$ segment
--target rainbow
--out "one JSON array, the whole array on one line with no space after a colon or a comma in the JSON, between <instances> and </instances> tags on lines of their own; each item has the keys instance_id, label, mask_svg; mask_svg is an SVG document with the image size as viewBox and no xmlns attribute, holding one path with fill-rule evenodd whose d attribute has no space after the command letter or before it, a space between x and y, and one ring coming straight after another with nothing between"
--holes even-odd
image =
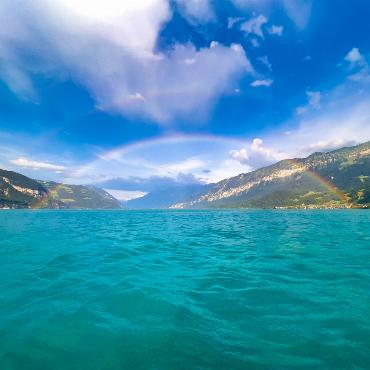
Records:
<instances>
[{"instance_id":1,"label":"rainbow","mask_svg":"<svg viewBox=\"0 0 370 370\"><path fill-rule=\"evenodd\" d=\"M95 165L95 164L103 159L107 160L121 157L130 152L141 149L160 144L179 143L187 143L204 142L229 144L233 144L236 148L245 146L247 141L246 139L242 139L211 135L192 135L176 134L162 137L158 137L126 144L100 154L96 160L88 163L85 165L80 167L77 172L81 174Z\"/></svg>"},{"instance_id":2,"label":"rainbow","mask_svg":"<svg viewBox=\"0 0 370 370\"><path fill-rule=\"evenodd\" d=\"M43 198L39 198L32 206L32 209L38 209L45 208L49 199L48 197L41 197ZM57 183L56 186L52 187L53 188L48 189L48 193L58 193L59 190L63 188L64 184L60 183Z\"/></svg>"},{"instance_id":3,"label":"rainbow","mask_svg":"<svg viewBox=\"0 0 370 370\"><path fill-rule=\"evenodd\" d=\"M346 194L327 179L322 176L316 172L309 168L305 167L304 172L318 183L323 187L330 193L335 195L341 202L348 203L350 199L349 198ZM302 164L297 161L298 160L292 159L287 160L293 165L302 166Z\"/></svg>"}]
</instances>

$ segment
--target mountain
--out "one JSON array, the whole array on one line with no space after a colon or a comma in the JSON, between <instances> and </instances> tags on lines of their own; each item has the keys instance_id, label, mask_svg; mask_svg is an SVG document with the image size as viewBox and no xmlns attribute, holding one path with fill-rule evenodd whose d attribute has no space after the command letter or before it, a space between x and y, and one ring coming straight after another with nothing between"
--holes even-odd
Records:
<instances>
[{"instance_id":1,"label":"mountain","mask_svg":"<svg viewBox=\"0 0 370 370\"><path fill-rule=\"evenodd\" d=\"M47 189L38 182L20 174L15 172L3 170L0 169L0 208L6 207L15 208L27 208L36 206L40 202L47 197L48 192Z\"/></svg>"},{"instance_id":2,"label":"mountain","mask_svg":"<svg viewBox=\"0 0 370 370\"><path fill-rule=\"evenodd\" d=\"M217 208L221 207L242 208L315 208L364 207L370 204L370 141L357 146L339 149L328 153L315 153L305 158L285 160L261 169L224 180L212 185L204 193L194 195L184 202L178 202L172 205L171 208Z\"/></svg>"},{"instance_id":3,"label":"mountain","mask_svg":"<svg viewBox=\"0 0 370 370\"><path fill-rule=\"evenodd\" d=\"M133 209L154 208L224 208L325 208L370 207L370 141L357 146L339 149L328 153L315 153L305 158L283 160L273 165L207 185L197 184L176 186L147 194L146 196L126 202L126 206ZM0 170L0 208L51 208L74 209L122 209L121 203L104 190L91 186L69 185L47 181L37 181L12 171Z\"/></svg>"},{"instance_id":4,"label":"mountain","mask_svg":"<svg viewBox=\"0 0 370 370\"><path fill-rule=\"evenodd\" d=\"M15 172L0 169L0 208L40 208L63 209L118 209L122 208L121 203L108 193L101 189L92 186L72 185L68 185L47 181L37 181Z\"/></svg>"},{"instance_id":5,"label":"mountain","mask_svg":"<svg viewBox=\"0 0 370 370\"><path fill-rule=\"evenodd\" d=\"M123 207L120 202L107 192L99 188L88 185L69 185L47 181L39 181L48 191L47 203L54 205L58 205L57 208L78 209L119 209Z\"/></svg>"},{"instance_id":6,"label":"mountain","mask_svg":"<svg viewBox=\"0 0 370 370\"><path fill-rule=\"evenodd\" d=\"M142 197L130 200L124 203L127 208L134 209L166 209L175 203L184 202L191 197L203 194L208 188L208 185L196 184L188 184L184 185L173 186L162 190L154 191Z\"/></svg>"}]
</instances>

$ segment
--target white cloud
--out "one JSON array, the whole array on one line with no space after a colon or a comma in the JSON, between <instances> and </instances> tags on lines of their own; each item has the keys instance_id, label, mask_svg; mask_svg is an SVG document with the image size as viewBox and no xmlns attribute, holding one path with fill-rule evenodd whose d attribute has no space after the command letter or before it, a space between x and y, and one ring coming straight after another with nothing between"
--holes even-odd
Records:
<instances>
[{"instance_id":1,"label":"white cloud","mask_svg":"<svg viewBox=\"0 0 370 370\"><path fill-rule=\"evenodd\" d=\"M306 113L307 113L308 110L306 106L300 106L296 108L296 114L298 115L302 115Z\"/></svg>"},{"instance_id":2,"label":"white cloud","mask_svg":"<svg viewBox=\"0 0 370 370\"><path fill-rule=\"evenodd\" d=\"M249 155L248 154L247 149L243 148L239 150L233 150L229 152L230 157L235 160L239 161L241 164L245 164L247 163L249 159Z\"/></svg>"},{"instance_id":3,"label":"white cloud","mask_svg":"<svg viewBox=\"0 0 370 370\"><path fill-rule=\"evenodd\" d=\"M308 148L313 151L328 151L337 149L348 145L349 146L354 145L357 143L355 141L341 138L337 139L331 140L321 140L312 144L308 145Z\"/></svg>"},{"instance_id":4,"label":"white cloud","mask_svg":"<svg viewBox=\"0 0 370 370\"><path fill-rule=\"evenodd\" d=\"M137 92L136 93L128 96L128 99L134 101L145 101L145 99L141 93Z\"/></svg>"},{"instance_id":5,"label":"white cloud","mask_svg":"<svg viewBox=\"0 0 370 370\"><path fill-rule=\"evenodd\" d=\"M240 30L246 33L247 36L250 36L249 40L254 47L259 47L261 44L261 42L264 38L264 27L268 22L268 18L262 14L259 15L244 22L240 25ZM283 32L283 26L273 25L265 30L272 35L282 36ZM228 25L230 29L234 24L238 18L229 18Z\"/></svg>"},{"instance_id":6,"label":"white cloud","mask_svg":"<svg viewBox=\"0 0 370 370\"><path fill-rule=\"evenodd\" d=\"M354 81L363 82L370 82L370 70L369 65L366 59L360 52L359 48L353 47L348 53L345 57L345 61L349 63L351 74L349 75L349 79Z\"/></svg>"},{"instance_id":7,"label":"white cloud","mask_svg":"<svg viewBox=\"0 0 370 370\"><path fill-rule=\"evenodd\" d=\"M355 47L351 49L345 57L345 60L353 64L363 64L364 60L364 58L360 52L359 50L360 49Z\"/></svg>"},{"instance_id":8,"label":"white cloud","mask_svg":"<svg viewBox=\"0 0 370 370\"><path fill-rule=\"evenodd\" d=\"M219 162L205 178L207 183L214 183L222 180L228 178L239 175L239 174L249 172L254 168L244 163L243 164L238 161L231 159L226 159L228 160L223 160Z\"/></svg>"},{"instance_id":9,"label":"white cloud","mask_svg":"<svg viewBox=\"0 0 370 370\"><path fill-rule=\"evenodd\" d=\"M272 26L268 28L268 32L273 35L282 36L283 34L283 26L273 25Z\"/></svg>"},{"instance_id":10,"label":"white cloud","mask_svg":"<svg viewBox=\"0 0 370 370\"><path fill-rule=\"evenodd\" d=\"M270 71L272 71L272 65L269 60L267 56L263 56L258 58L257 59Z\"/></svg>"},{"instance_id":11,"label":"white cloud","mask_svg":"<svg viewBox=\"0 0 370 370\"><path fill-rule=\"evenodd\" d=\"M304 29L307 25L310 19L312 10L313 0L281 0L284 6L287 14L299 29Z\"/></svg>"},{"instance_id":12,"label":"white cloud","mask_svg":"<svg viewBox=\"0 0 370 370\"><path fill-rule=\"evenodd\" d=\"M318 91L306 91L307 99L307 105L298 107L295 112L299 115L301 115L307 113L310 109L314 109L316 110L320 108L320 105L322 96L320 92Z\"/></svg>"},{"instance_id":13,"label":"white cloud","mask_svg":"<svg viewBox=\"0 0 370 370\"><path fill-rule=\"evenodd\" d=\"M281 126L280 132L276 131L264 136L264 140L269 143L269 147L276 148L283 148L287 158L307 156L315 151L324 151L338 148L343 146L352 145L370 140L370 95L365 89L361 89L346 80L342 83L331 90L325 92L325 99L321 99L323 94L318 95L311 95L312 100L311 104L321 109L314 109L308 104L302 108L305 112L310 110L310 114L292 118L292 120ZM320 99L316 98L320 95Z\"/></svg>"},{"instance_id":14,"label":"white cloud","mask_svg":"<svg viewBox=\"0 0 370 370\"><path fill-rule=\"evenodd\" d=\"M188 173L198 169L202 168L206 165L205 164L201 159L194 157L190 158L188 158L182 161L175 163L162 164L162 165L156 167L155 171L155 175L160 176L172 175L176 175L180 173Z\"/></svg>"},{"instance_id":15,"label":"white cloud","mask_svg":"<svg viewBox=\"0 0 370 370\"><path fill-rule=\"evenodd\" d=\"M283 130L287 127L282 125L282 129L277 128L265 134L263 140L259 138L254 139L251 144L244 147L248 160L239 161L237 157L233 157L229 151L230 157L240 162L253 168L258 168L282 159L304 157L311 154L316 151L328 151L347 146L350 146L370 140L370 105L369 96L354 105L352 100L347 97L329 109L330 105L319 111L314 115L302 120L298 125L295 118L294 127L290 127L289 131ZM335 98L332 94L331 98Z\"/></svg>"},{"instance_id":16,"label":"white cloud","mask_svg":"<svg viewBox=\"0 0 370 370\"><path fill-rule=\"evenodd\" d=\"M251 147L251 152L256 153L268 161L275 161L283 158L283 155L272 149L265 146L263 140L259 138L255 138L252 142Z\"/></svg>"},{"instance_id":17,"label":"white cloud","mask_svg":"<svg viewBox=\"0 0 370 370\"><path fill-rule=\"evenodd\" d=\"M354 81L367 83L370 82L370 72L368 67L364 68L362 68L362 69L355 73L350 75L349 78L350 80Z\"/></svg>"},{"instance_id":18,"label":"white cloud","mask_svg":"<svg viewBox=\"0 0 370 370\"><path fill-rule=\"evenodd\" d=\"M232 138L207 136L201 137L165 137L138 145L123 147L101 156L95 161L87 164L78 171L62 181L69 183L88 183L113 179L119 177L125 178L138 177L144 179L153 176L165 176L171 179L179 179L180 173L209 183L256 169L286 158L304 157L315 151L323 151L370 140L370 97L354 93L346 86L339 92L325 92L325 101L321 102L322 110L312 110L312 114L294 118L269 131L265 131L263 136L248 141L248 138L236 140ZM123 186L117 189L151 191L140 187L135 187L131 180L131 186ZM103 188L116 189L113 185L106 184Z\"/></svg>"},{"instance_id":19,"label":"white cloud","mask_svg":"<svg viewBox=\"0 0 370 370\"><path fill-rule=\"evenodd\" d=\"M196 61L194 58L188 58L184 60L185 64L187 65L191 65L197 62Z\"/></svg>"},{"instance_id":20,"label":"white cloud","mask_svg":"<svg viewBox=\"0 0 370 370\"><path fill-rule=\"evenodd\" d=\"M231 150L228 155L233 159L244 165L248 165L252 168L259 167L264 164L272 163L284 158L283 154L271 148L265 146L263 140L260 138L255 138L248 147L237 150Z\"/></svg>"},{"instance_id":21,"label":"white cloud","mask_svg":"<svg viewBox=\"0 0 370 370\"><path fill-rule=\"evenodd\" d=\"M307 91L308 101L309 106L314 108L317 109L320 107L321 97L321 93L317 91Z\"/></svg>"},{"instance_id":22,"label":"white cloud","mask_svg":"<svg viewBox=\"0 0 370 370\"><path fill-rule=\"evenodd\" d=\"M234 25L235 25L242 21L244 19L241 17L229 17L228 20L228 29L230 29L234 27Z\"/></svg>"},{"instance_id":23,"label":"white cloud","mask_svg":"<svg viewBox=\"0 0 370 370\"><path fill-rule=\"evenodd\" d=\"M191 21L203 22L207 22L215 19L215 14L211 5L210 0L176 0L184 14Z\"/></svg>"},{"instance_id":24,"label":"white cloud","mask_svg":"<svg viewBox=\"0 0 370 370\"><path fill-rule=\"evenodd\" d=\"M14 165L15 165L19 167L35 169L35 170L42 169L56 171L58 174L67 169L63 166L57 165L46 162L41 162L32 160L22 157L17 159L9 161Z\"/></svg>"},{"instance_id":25,"label":"white cloud","mask_svg":"<svg viewBox=\"0 0 370 370\"><path fill-rule=\"evenodd\" d=\"M22 99L37 102L37 94L34 88L31 80L28 75L18 68L9 60L2 63L2 67L0 71L0 78L4 81L11 91L18 95ZM0 50L0 60L2 55Z\"/></svg>"},{"instance_id":26,"label":"white cloud","mask_svg":"<svg viewBox=\"0 0 370 370\"><path fill-rule=\"evenodd\" d=\"M269 87L273 84L273 80L269 79L265 79L263 80L257 80L253 81L250 85L253 87Z\"/></svg>"},{"instance_id":27,"label":"white cloud","mask_svg":"<svg viewBox=\"0 0 370 370\"><path fill-rule=\"evenodd\" d=\"M250 39L250 43L251 43L253 47L257 48L261 46L261 42L256 38L252 38Z\"/></svg>"},{"instance_id":28,"label":"white cloud","mask_svg":"<svg viewBox=\"0 0 370 370\"><path fill-rule=\"evenodd\" d=\"M213 44L208 48L196 49L192 44L176 45L170 50L161 53L156 50L157 38L163 24L171 18L169 0L132 0L122 1L114 0L98 1L78 0L35 0L31 2L24 2L20 0L2 0L0 4L0 22L8 26L0 28L0 57L4 66L0 72L0 77L17 93L32 99L35 94L31 76L42 74L59 78L70 78L87 89L100 109L125 115L144 116L162 123L172 122L177 117L199 120L204 119L220 96L233 87L242 76L254 71L243 49L235 46L231 47ZM192 8L193 15L196 8L200 11L206 2L194 1L183 6ZM183 61L195 59L196 63L189 65ZM28 54L30 58L24 59L23 54Z\"/></svg>"},{"instance_id":29,"label":"white cloud","mask_svg":"<svg viewBox=\"0 0 370 370\"><path fill-rule=\"evenodd\" d=\"M297 28L304 29L307 25L310 19L312 10L313 0L231 0L234 4L234 5L243 10L252 11L267 11L271 12L277 3L282 5L288 17L293 21Z\"/></svg>"},{"instance_id":30,"label":"white cloud","mask_svg":"<svg viewBox=\"0 0 370 370\"><path fill-rule=\"evenodd\" d=\"M252 165L242 164L230 158L229 153L238 146L242 147L244 141L223 137L197 136L166 137L150 142L144 142L140 145L123 147L104 154L92 162L85 164L80 170L69 173L63 181L67 183L96 183L101 187L108 189L152 191L154 186L147 187L145 179L159 185L155 189L165 188L169 182L186 183L212 182L250 170ZM259 154L252 158L252 164L258 164Z\"/></svg>"},{"instance_id":31,"label":"white cloud","mask_svg":"<svg viewBox=\"0 0 370 370\"><path fill-rule=\"evenodd\" d=\"M235 6L239 7L241 9L248 9L255 6L259 4L268 2L270 0L232 0Z\"/></svg>"},{"instance_id":32,"label":"white cloud","mask_svg":"<svg viewBox=\"0 0 370 370\"><path fill-rule=\"evenodd\" d=\"M240 29L248 34L253 34L258 36L262 38L263 39L264 38L264 34L262 28L268 21L268 19L263 15L261 14L241 24Z\"/></svg>"}]
</instances>

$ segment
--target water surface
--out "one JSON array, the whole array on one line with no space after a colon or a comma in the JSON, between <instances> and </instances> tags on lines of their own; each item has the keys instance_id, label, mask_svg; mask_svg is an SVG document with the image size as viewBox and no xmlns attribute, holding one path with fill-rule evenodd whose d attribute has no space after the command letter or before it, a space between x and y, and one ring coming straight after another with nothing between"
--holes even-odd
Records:
<instances>
[{"instance_id":1,"label":"water surface","mask_svg":"<svg viewBox=\"0 0 370 370\"><path fill-rule=\"evenodd\" d=\"M0 211L0 370L95 370L244 369L370 369L370 211L328 211Z\"/></svg>"}]
</instances>

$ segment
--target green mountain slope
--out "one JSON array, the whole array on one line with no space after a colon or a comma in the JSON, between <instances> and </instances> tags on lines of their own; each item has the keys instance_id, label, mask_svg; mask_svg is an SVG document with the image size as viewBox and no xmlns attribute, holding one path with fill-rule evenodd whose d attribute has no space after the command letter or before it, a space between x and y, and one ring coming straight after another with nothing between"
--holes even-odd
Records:
<instances>
[{"instance_id":1,"label":"green mountain slope","mask_svg":"<svg viewBox=\"0 0 370 370\"><path fill-rule=\"evenodd\" d=\"M341 149L326 153L315 153L306 158L301 159L283 160L271 166L221 181L213 185L210 189L199 196L192 197L186 202L174 204L170 208L252 207L264 208L285 207L301 208L310 207L347 207L356 206L361 207L370 203L370 141L357 146Z\"/></svg>"},{"instance_id":2,"label":"green mountain slope","mask_svg":"<svg viewBox=\"0 0 370 370\"><path fill-rule=\"evenodd\" d=\"M118 209L122 208L121 203L111 195L102 189L96 187L83 185L69 185L57 183L49 181L38 181L48 190L48 196L46 200L46 207L74 209Z\"/></svg>"},{"instance_id":3,"label":"green mountain slope","mask_svg":"<svg viewBox=\"0 0 370 370\"><path fill-rule=\"evenodd\" d=\"M118 209L122 208L121 203L108 193L101 189L92 186L72 185L68 185L47 181L38 181L34 180L15 172L3 170L0 169L0 208L40 208L63 209Z\"/></svg>"},{"instance_id":4,"label":"green mountain slope","mask_svg":"<svg viewBox=\"0 0 370 370\"><path fill-rule=\"evenodd\" d=\"M27 208L35 206L47 196L47 189L38 182L20 174L12 171L0 170L0 207L23 208Z\"/></svg>"}]
</instances>

